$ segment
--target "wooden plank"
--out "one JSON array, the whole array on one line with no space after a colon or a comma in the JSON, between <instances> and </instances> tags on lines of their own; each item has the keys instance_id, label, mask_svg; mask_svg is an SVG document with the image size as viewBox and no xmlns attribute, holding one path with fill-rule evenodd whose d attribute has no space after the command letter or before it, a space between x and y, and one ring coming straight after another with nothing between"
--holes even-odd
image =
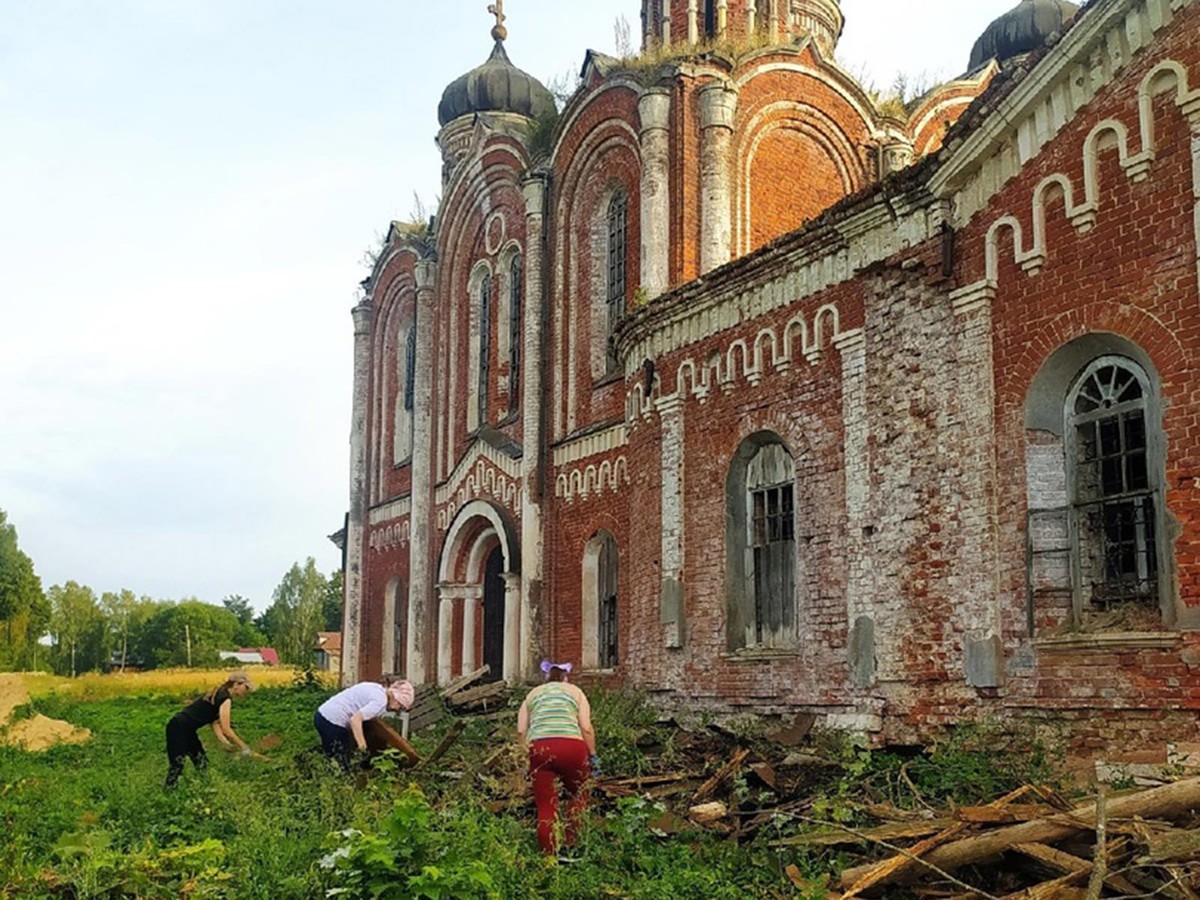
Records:
<instances>
[{"instance_id":1,"label":"wooden plank","mask_svg":"<svg viewBox=\"0 0 1200 900\"><path fill-rule=\"evenodd\" d=\"M417 750L397 732L385 723L377 719L371 719L363 722L363 732L369 751L376 752L388 749L394 749L400 751L407 759L409 766L418 763L421 758Z\"/></svg>"},{"instance_id":2,"label":"wooden plank","mask_svg":"<svg viewBox=\"0 0 1200 900\"><path fill-rule=\"evenodd\" d=\"M441 689L440 693L443 698L448 699L457 692L470 685L490 672L490 666L486 664L481 667L471 672L454 679Z\"/></svg>"},{"instance_id":3,"label":"wooden plank","mask_svg":"<svg viewBox=\"0 0 1200 900\"><path fill-rule=\"evenodd\" d=\"M1091 871L1092 863L1081 858L1044 844L1034 843L1022 843L1013 845L1013 850L1041 863L1059 874L1073 874ZM1106 885L1121 893L1135 895L1144 893L1139 887L1121 876L1109 873L1104 881Z\"/></svg>"},{"instance_id":4,"label":"wooden plank","mask_svg":"<svg viewBox=\"0 0 1200 900\"><path fill-rule=\"evenodd\" d=\"M1079 832L1093 829L1096 821L1096 805L1089 804L1075 808L1069 813L1059 813L1041 819L1000 828L937 848L927 858L929 863L944 871L950 871L965 865L991 862L1018 842L1052 843ZM1109 818L1131 819L1135 817L1175 819L1188 814L1200 805L1200 777L1186 779L1166 786L1138 792L1109 801L1107 808ZM860 866L842 872L841 883L848 886L855 883L871 866Z\"/></svg>"},{"instance_id":5,"label":"wooden plank","mask_svg":"<svg viewBox=\"0 0 1200 900\"><path fill-rule=\"evenodd\" d=\"M451 746L455 743L466 727L466 722L462 720L456 720L452 724L435 749L426 760L425 765L431 765L443 756Z\"/></svg>"},{"instance_id":6,"label":"wooden plank","mask_svg":"<svg viewBox=\"0 0 1200 900\"><path fill-rule=\"evenodd\" d=\"M872 841L891 841L923 837L940 831L955 823L949 819L935 819L913 822L891 823L873 828L852 832L839 829L831 829L787 837L770 842L771 847L794 846L832 846L842 844L857 844Z\"/></svg>"},{"instance_id":7,"label":"wooden plank","mask_svg":"<svg viewBox=\"0 0 1200 900\"><path fill-rule=\"evenodd\" d=\"M748 756L750 752L748 748L739 748L725 764L697 790L694 799L698 803L713 793L720 785L737 771Z\"/></svg>"}]
</instances>

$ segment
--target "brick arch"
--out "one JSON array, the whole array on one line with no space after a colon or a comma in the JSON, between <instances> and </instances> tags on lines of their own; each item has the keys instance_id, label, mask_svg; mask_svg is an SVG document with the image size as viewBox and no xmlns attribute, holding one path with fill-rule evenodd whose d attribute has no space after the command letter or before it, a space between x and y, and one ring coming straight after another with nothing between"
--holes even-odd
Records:
<instances>
[{"instance_id":1,"label":"brick arch","mask_svg":"<svg viewBox=\"0 0 1200 900\"><path fill-rule=\"evenodd\" d=\"M759 108L746 122L741 131L736 157L738 161L737 246L745 254L778 236L795 229L859 187L864 177L853 141L831 116L811 105L789 101L776 101Z\"/></svg>"}]
</instances>

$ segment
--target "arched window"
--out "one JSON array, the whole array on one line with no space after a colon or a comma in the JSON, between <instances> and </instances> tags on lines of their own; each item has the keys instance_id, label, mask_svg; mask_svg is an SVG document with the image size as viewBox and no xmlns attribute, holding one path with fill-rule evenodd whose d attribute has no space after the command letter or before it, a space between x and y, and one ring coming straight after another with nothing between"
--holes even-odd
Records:
<instances>
[{"instance_id":1,"label":"arched window","mask_svg":"<svg viewBox=\"0 0 1200 900\"><path fill-rule=\"evenodd\" d=\"M745 439L735 456L726 483L728 643L731 649L786 649L796 646L796 617L795 470L791 454L776 434L762 432Z\"/></svg>"},{"instance_id":2,"label":"arched window","mask_svg":"<svg viewBox=\"0 0 1200 900\"><path fill-rule=\"evenodd\" d=\"M416 324L415 318L409 327L405 343L405 375L403 408L411 413L414 407L414 388L416 353Z\"/></svg>"},{"instance_id":3,"label":"arched window","mask_svg":"<svg viewBox=\"0 0 1200 900\"><path fill-rule=\"evenodd\" d=\"M1067 476L1076 549L1074 570L1076 594L1084 605L1098 611L1133 602L1156 610L1159 602L1159 553L1157 544L1158 486L1150 453L1152 431L1146 409L1152 393L1146 373L1130 359L1108 354L1092 361L1075 382L1066 402Z\"/></svg>"},{"instance_id":4,"label":"arched window","mask_svg":"<svg viewBox=\"0 0 1200 900\"><path fill-rule=\"evenodd\" d=\"M589 669L613 669L619 663L618 641L618 576L619 558L616 540L608 531L599 531L587 544L584 551L582 580L583 590L583 665Z\"/></svg>"},{"instance_id":5,"label":"arched window","mask_svg":"<svg viewBox=\"0 0 1200 900\"><path fill-rule=\"evenodd\" d=\"M521 374L522 312L522 296L523 288L521 255L513 255L510 270L509 336L509 409L511 413L520 407Z\"/></svg>"},{"instance_id":6,"label":"arched window","mask_svg":"<svg viewBox=\"0 0 1200 900\"><path fill-rule=\"evenodd\" d=\"M491 340L491 292L492 284L491 275L486 275L481 282L479 300L480 309L479 330L479 354L477 394L478 412L478 426L482 427L487 424L490 356Z\"/></svg>"},{"instance_id":7,"label":"arched window","mask_svg":"<svg viewBox=\"0 0 1200 900\"><path fill-rule=\"evenodd\" d=\"M627 298L627 280L626 273L627 253L628 197L624 191L618 191L610 201L607 218L608 230L607 255L608 266L606 299L607 307L608 369L615 370L617 362L612 337L619 322L625 314Z\"/></svg>"}]
</instances>

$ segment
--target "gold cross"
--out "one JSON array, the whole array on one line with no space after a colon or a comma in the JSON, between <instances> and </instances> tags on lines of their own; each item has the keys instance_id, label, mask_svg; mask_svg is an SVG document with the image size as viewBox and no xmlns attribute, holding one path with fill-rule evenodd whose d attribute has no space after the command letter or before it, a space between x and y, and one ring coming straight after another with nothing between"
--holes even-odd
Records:
<instances>
[{"instance_id":1,"label":"gold cross","mask_svg":"<svg viewBox=\"0 0 1200 900\"><path fill-rule=\"evenodd\" d=\"M496 17L496 24L493 29L492 34L498 40L503 41L507 35L507 31L503 23L506 19L503 9L503 0L498 0L488 6L488 12Z\"/></svg>"}]
</instances>

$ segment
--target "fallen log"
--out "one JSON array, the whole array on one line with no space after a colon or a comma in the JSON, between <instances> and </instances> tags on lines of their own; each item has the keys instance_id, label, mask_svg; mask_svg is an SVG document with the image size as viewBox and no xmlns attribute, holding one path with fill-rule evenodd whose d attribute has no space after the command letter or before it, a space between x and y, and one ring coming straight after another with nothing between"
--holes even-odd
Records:
<instances>
[{"instance_id":1,"label":"fallen log","mask_svg":"<svg viewBox=\"0 0 1200 900\"><path fill-rule=\"evenodd\" d=\"M871 842L889 842L903 839L924 837L941 831L953 823L950 819L936 819L914 822L892 823L868 829L853 831L838 828L819 831L782 838L770 842L771 847L800 846L830 846Z\"/></svg>"},{"instance_id":2,"label":"fallen log","mask_svg":"<svg viewBox=\"0 0 1200 900\"><path fill-rule=\"evenodd\" d=\"M1061 875L1087 873L1093 866L1086 860L1044 844L1033 843L1015 844L1012 849L1040 863L1044 866ZM1141 889L1121 876L1110 872L1103 881L1106 885L1121 893L1135 895L1142 893Z\"/></svg>"},{"instance_id":3,"label":"fallen log","mask_svg":"<svg viewBox=\"0 0 1200 900\"><path fill-rule=\"evenodd\" d=\"M922 859L931 866L944 871L951 871L965 865L991 862L1018 843L1052 843L1081 831L1094 830L1096 821L1096 805L1092 803L1074 809L1068 813L1054 814L1041 819L1009 826L968 838L937 848ZM1111 819L1138 817L1172 819L1181 817L1200 806L1200 776L1125 796L1107 803L1107 817ZM853 885L879 863L871 863L846 870L840 875L839 884L844 888ZM919 875L922 867L918 866L917 870L894 874L877 884L909 882Z\"/></svg>"}]
</instances>

